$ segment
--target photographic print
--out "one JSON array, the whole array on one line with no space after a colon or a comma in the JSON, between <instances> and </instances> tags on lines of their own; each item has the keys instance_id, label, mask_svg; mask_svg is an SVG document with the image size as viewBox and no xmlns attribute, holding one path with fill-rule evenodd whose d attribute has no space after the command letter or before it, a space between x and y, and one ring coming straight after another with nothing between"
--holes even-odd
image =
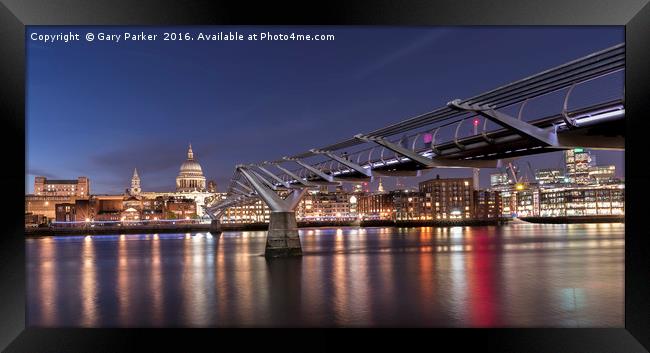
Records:
<instances>
[{"instance_id":1,"label":"photographic print","mask_svg":"<svg viewBox=\"0 0 650 353\"><path fill-rule=\"evenodd\" d=\"M625 33L621 26L525 27L253 26L26 26L26 176L25 180L26 316L27 327L492 327L624 327L625 229L624 107Z\"/></svg>"}]
</instances>

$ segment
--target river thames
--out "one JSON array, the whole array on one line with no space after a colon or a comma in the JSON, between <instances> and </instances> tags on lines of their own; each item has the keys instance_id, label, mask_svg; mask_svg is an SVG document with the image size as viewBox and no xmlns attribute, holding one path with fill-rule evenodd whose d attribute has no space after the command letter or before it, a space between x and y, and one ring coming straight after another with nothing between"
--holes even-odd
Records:
<instances>
[{"instance_id":1,"label":"river thames","mask_svg":"<svg viewBox=\"0 0 650 353\"><path fill-rule=\"evenodd\" d=\"M547 225L522 223L503 226L394 228L306 228L300 230L304 257L267 261L263 256L266 232L225 232L219 236L203 233L126 235L58 236L27 239L27 325L34 327L362 327L368 326L487 327L624 327L624 223Z\"/></svg>"}]
</instances>

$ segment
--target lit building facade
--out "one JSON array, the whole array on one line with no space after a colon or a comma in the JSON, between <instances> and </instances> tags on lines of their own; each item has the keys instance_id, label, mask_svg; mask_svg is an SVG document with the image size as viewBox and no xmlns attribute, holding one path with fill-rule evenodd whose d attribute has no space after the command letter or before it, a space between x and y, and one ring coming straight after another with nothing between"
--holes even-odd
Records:
<instances>
[{"instance_id":1,"label":"lit building facade","mask_svg":"<svg viewBox=\"0 0 650 353\"><path fill-rule=\"evenodd\" d=\"M124 209L124 195L95 195L90 199L94 209L94 221L117 221L121 220L122 212Z\"/></svg>"},{"instance_id":2,"label":"lit building facade","mask_svg":"<svg viewBox=\"0 0 650 353\"><path fill-rule=\"evenodd\" d=\"M533 217L539 215L540 199L540 190L537 188L524 188L524 189L516 191L516 197L512 201L515 205L515 212L518 217Z\"/></svg>"},{"instance_id":3,"label":"lit building facade","mask_svg":"<svg viewBox=\"0 0 650 353\"><path fill-rule=\"evenodd\" d=\"M412 192L408 190L396 190L389 193L393 196L393 200L395 212L395 220L400 221L419 220L421 211L420 208L422 199L419 192Z\"/></svg>"},{"instance_id":4,"label":"lit building facade","mask_svg":"<svg viewBox=\"0 0 650 353\"><path fill-rule=\"evenodd\" d=\"M164 219L169 215L165 214L166 210L166 201L164 197L159 196L153 199L146 198L142 199L142 210L141 219L146 220L159 220Z\"/></svg>"},{"instance_id":5,"label":"lit building facade","mask_svg":"<svg viewBox=\"0 0 650 353\"><path fill-rule=\"evenodd\" d=\"M174 219L193 219L198 217L197 212L197 206L195 201L191 199L174 198L167 201L165 205L165 209L167 213L167 218Z\"/></svg>"},{"instance_id":6,"label":"lit building facade","mask_svg":"<svg viewBox=\"0 0 650 353\"><path fill-rule=\"evenodd\" d=\"M90 194L90 180L84 176L79 177L75 180L52 180L42 176L36 176L34 182L34 194L38 196L63 196L86 197Z\"/></svg>"},{"instance_id":7,"label":"lit building facade","mask_svg":"<svg viewBox=\"0 0 650 353\"><path fill-rule=\"evenodd\" d=\"M48 196L31 194L25 196L25 213L35 215L46 217L49 220L54 220L56 217L56 203L74 203L76 197L70 196Z\"/></svg>"},{"instance_id":8,"label":"lit building facade","mask_svg":"<svg viewBox=\"0 0 650 353\"><path fill-rule=\"evenodd\" d=\"M562 184L567 182L569 180L565 176L563 170L558 168L547 168L545 169L540 169L536 170L535 174L535 178L537 182L538 182L540 186L557 185Z\"/></svg>"},{"instance_id":9,"label":"lit building facade","mask_svg":"<svg viewBox=\"0 0 650 353\"><path fill-rule=\"evenodd\" d=\"M437 176L437 178L419 183L419 190L422 197L422 204L421 215L422 219L442 220L455 219L468 219L472 218L474 191L473 178L458 178L442 179Z\"/></svg>"},{"instance_id":10,"label":"lit building facade","mask_svg":"<svg viewBox=\"0 0 650 353\"><path fill-rule=\"evenodd\" d=\"M200 218L206 218L208 217L204 210L203 206L205 206L207 201L208 201L216 195L216 193L210 193L206 191L201 192L199 191L194 191L190 192L143 192L139 195L145 200L154 200L158 198L161 198L165 200L192 200L196 205L195 207L197 216Z\"/></svg>"},{"instance_id":11,"label":"lit building facade","mask_svg":"<svg viewBox=\"0 0 650 353\"><path fill-rule=\"evenodd\" d=\"M494 189L508 187L512 182L507 173L503 172L501 173L494 173L490 174L490 187Z\"/></svg>"},{"instance_id":12,"label":"lit building facade","mask_svg":"<svg viewBox=\"0 0 650 353\"><path fill-rule=\"evenodd\" d=\"M258 199L258 200L249 203L227 208L224 213L221 219L222 223L268 223L270 216L270 210L265 203Z\"/></svg>"},{"instance_id":13,"label":"lit building facade","mask_svg":"<svg viewBox=\"0 0 650 353\"><path fill-rule=\"evenodd\" d=\"M73 203L62 203L56 205L56 215L55 220L58 222L72 222L76 220L75 204Z\"/></svg>"},{"instance_id":14,"label":"lit building facade","mask_svg":"<svg viewBox=\"0 0 650 353\"><path fill-rule=\"evenodd\" d=\"M527 186L523 188L500 193L501 214L505 217L515 216L520 217L563 217L586 216L622 216L625 212L625 205L624 184L617 184L572 186L541 188Z\"/></svg>"},{"instance_id":15,"label":"lit building facade","mask_svg":"<svg viewBox=\"0 0 650 353\"><path fill-rule=\"evenodd\" d=\"M609 184L619 182L616 178L616 169L615 165L608 165L606 166L594 166L589 169L589 176L593 183L598 184Z\"/></svg>"},{"instance_id":16,"label":"lit building facade","mask_svg":"<svg viewBox=\"0 0 650 353\"><path fill-rule=\"evenodd\" d=\"M478 219L493 219L502 217L502 212L501 193L497 191L479 190L474 190L474 205L473 218Z\"/></svg>"},{"instance_id":17,"label":"lit building facade","mask_svg":"<svg viewBox=\"0 0 650 353\"><path fill-rule=\"evenodd\" d=\"M317 191L309 192L304 196L299 205L297 211L297 218L306 221L322 221L338 219L352 218L356 217L356 209L352 213L350 200L352 196L341 188L337 188L335 192L330 192L326 189Z\"/></svg>"},{"instance_id":18,"label":"lit building facade","mask_svg":"<svg viewBox=\"0 0 650 353\"><path fill-rule=\"evenodd\" d=\"M591 186L568 188L563 188L544 190L540 191L540 208L539 215L543 217L585 216L596 216L601 215L610 216L614 215L622 216L625 212L625 191L623 183L618 185Z\"/></svg>"},{"instance_id":19,"label":"lit building facade","mask_svg":"<svg viewBox=\"0 0 650 353\"><path fill-rule=\"evenodd\" d=\"M360 194L357 200L357 209L358 215L361 219L374 220L395 220L395 210L394 201L392 195L388 193L375 193L373 194Z\"/></svg>"},{"instance_id":20,"label":"lit building facade","mask_svg":"<svg viewBox=\"0 0 650 353\"><path fill-rule=\"evenodd\" d=\"M516 215L517 205L517 193L513 190L508 190L500 192L500 205L501 213L502 217L511 217Z\"/></svg>"},{"instance_id":21,"label":"lit building facade","mask_svg":"<svg viewBox=\"0 0 650 353\"><path fill-rule=\"evenodd\" d=\"M593 166L595 159L591 155L590 151L582 148L576 148L565 151L565 161L566 175L570 183L578 185L586 185L590 183L589 169Z\"/></svg>"},{"instance_id":22,"label":"lit building facade","mask_svg":"<svg viewBox=\"0 0 650 353\"><path fill-rule=\"evenodd\" d=\"M56 204L56 215L55 220L59 222L90 221L94 219L94 210L91 203L91 200L87 199L79 199L72 203L60 203Z\"/></svg>"}]
</instances>

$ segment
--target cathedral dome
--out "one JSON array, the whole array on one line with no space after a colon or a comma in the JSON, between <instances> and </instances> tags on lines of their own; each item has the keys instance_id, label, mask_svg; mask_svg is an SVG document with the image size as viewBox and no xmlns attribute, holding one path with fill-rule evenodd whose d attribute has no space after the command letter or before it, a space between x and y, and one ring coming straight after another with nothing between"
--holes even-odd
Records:
<instances>
[{"instance_id":1,"label":"cathedral dome","mask_svg":"<svg viewBox=\"0 0 650 353\"><path fill-rule=\"evenodd\" d=\"M206 187L206 179L203 174L201 165L194 159L194 157L191 145L190 144L187 154L187 159L181 165L179 174L176 180L176 190L181 192L200 191L205 191Z\"/></svg>"},{"instance_id":2,"label":"cathedral dome","mask_svg":"<svg viewBox=\"0 0 650 353\"><path fill-rule=\"evenodd\" d=\"M202 175L202 169L199 163L194 160L185 160L187 161L183 162L180 168L180 173L183 174L198 174Z\"/></svg>"}]
</instances>

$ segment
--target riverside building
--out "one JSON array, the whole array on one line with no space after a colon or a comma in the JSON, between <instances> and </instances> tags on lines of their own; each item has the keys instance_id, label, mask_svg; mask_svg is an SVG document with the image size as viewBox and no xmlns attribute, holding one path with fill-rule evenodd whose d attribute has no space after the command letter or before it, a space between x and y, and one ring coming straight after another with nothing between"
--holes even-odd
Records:
<instances>
[{"instance_id":1,"label":"riverside building","mask_svg":"<svg viewBox=\"0 0 650 353\"><path fill-rule=\"evenodd\" d=\"M38 196L52 196L87 197L90 193L90 181L88 177L82 176L79 177L75 180L58 180L48 179L43 176L36 176L34 182L34 194Z\"/></svg>"},{"instance_id":2,"label":"riverside building","mask_svg":"<svg viewBox=\"0 0 650 353\"><path fill-rule=\"evenodd\" d=\"M472 218L472 214L474 194L474 186L472 178L457 178L441 179L438 174L436 178L419 183L419 190L422 197L422 205L421 216L424 219L443 220L468 219Z\"/></svg>"}]
</instances>

